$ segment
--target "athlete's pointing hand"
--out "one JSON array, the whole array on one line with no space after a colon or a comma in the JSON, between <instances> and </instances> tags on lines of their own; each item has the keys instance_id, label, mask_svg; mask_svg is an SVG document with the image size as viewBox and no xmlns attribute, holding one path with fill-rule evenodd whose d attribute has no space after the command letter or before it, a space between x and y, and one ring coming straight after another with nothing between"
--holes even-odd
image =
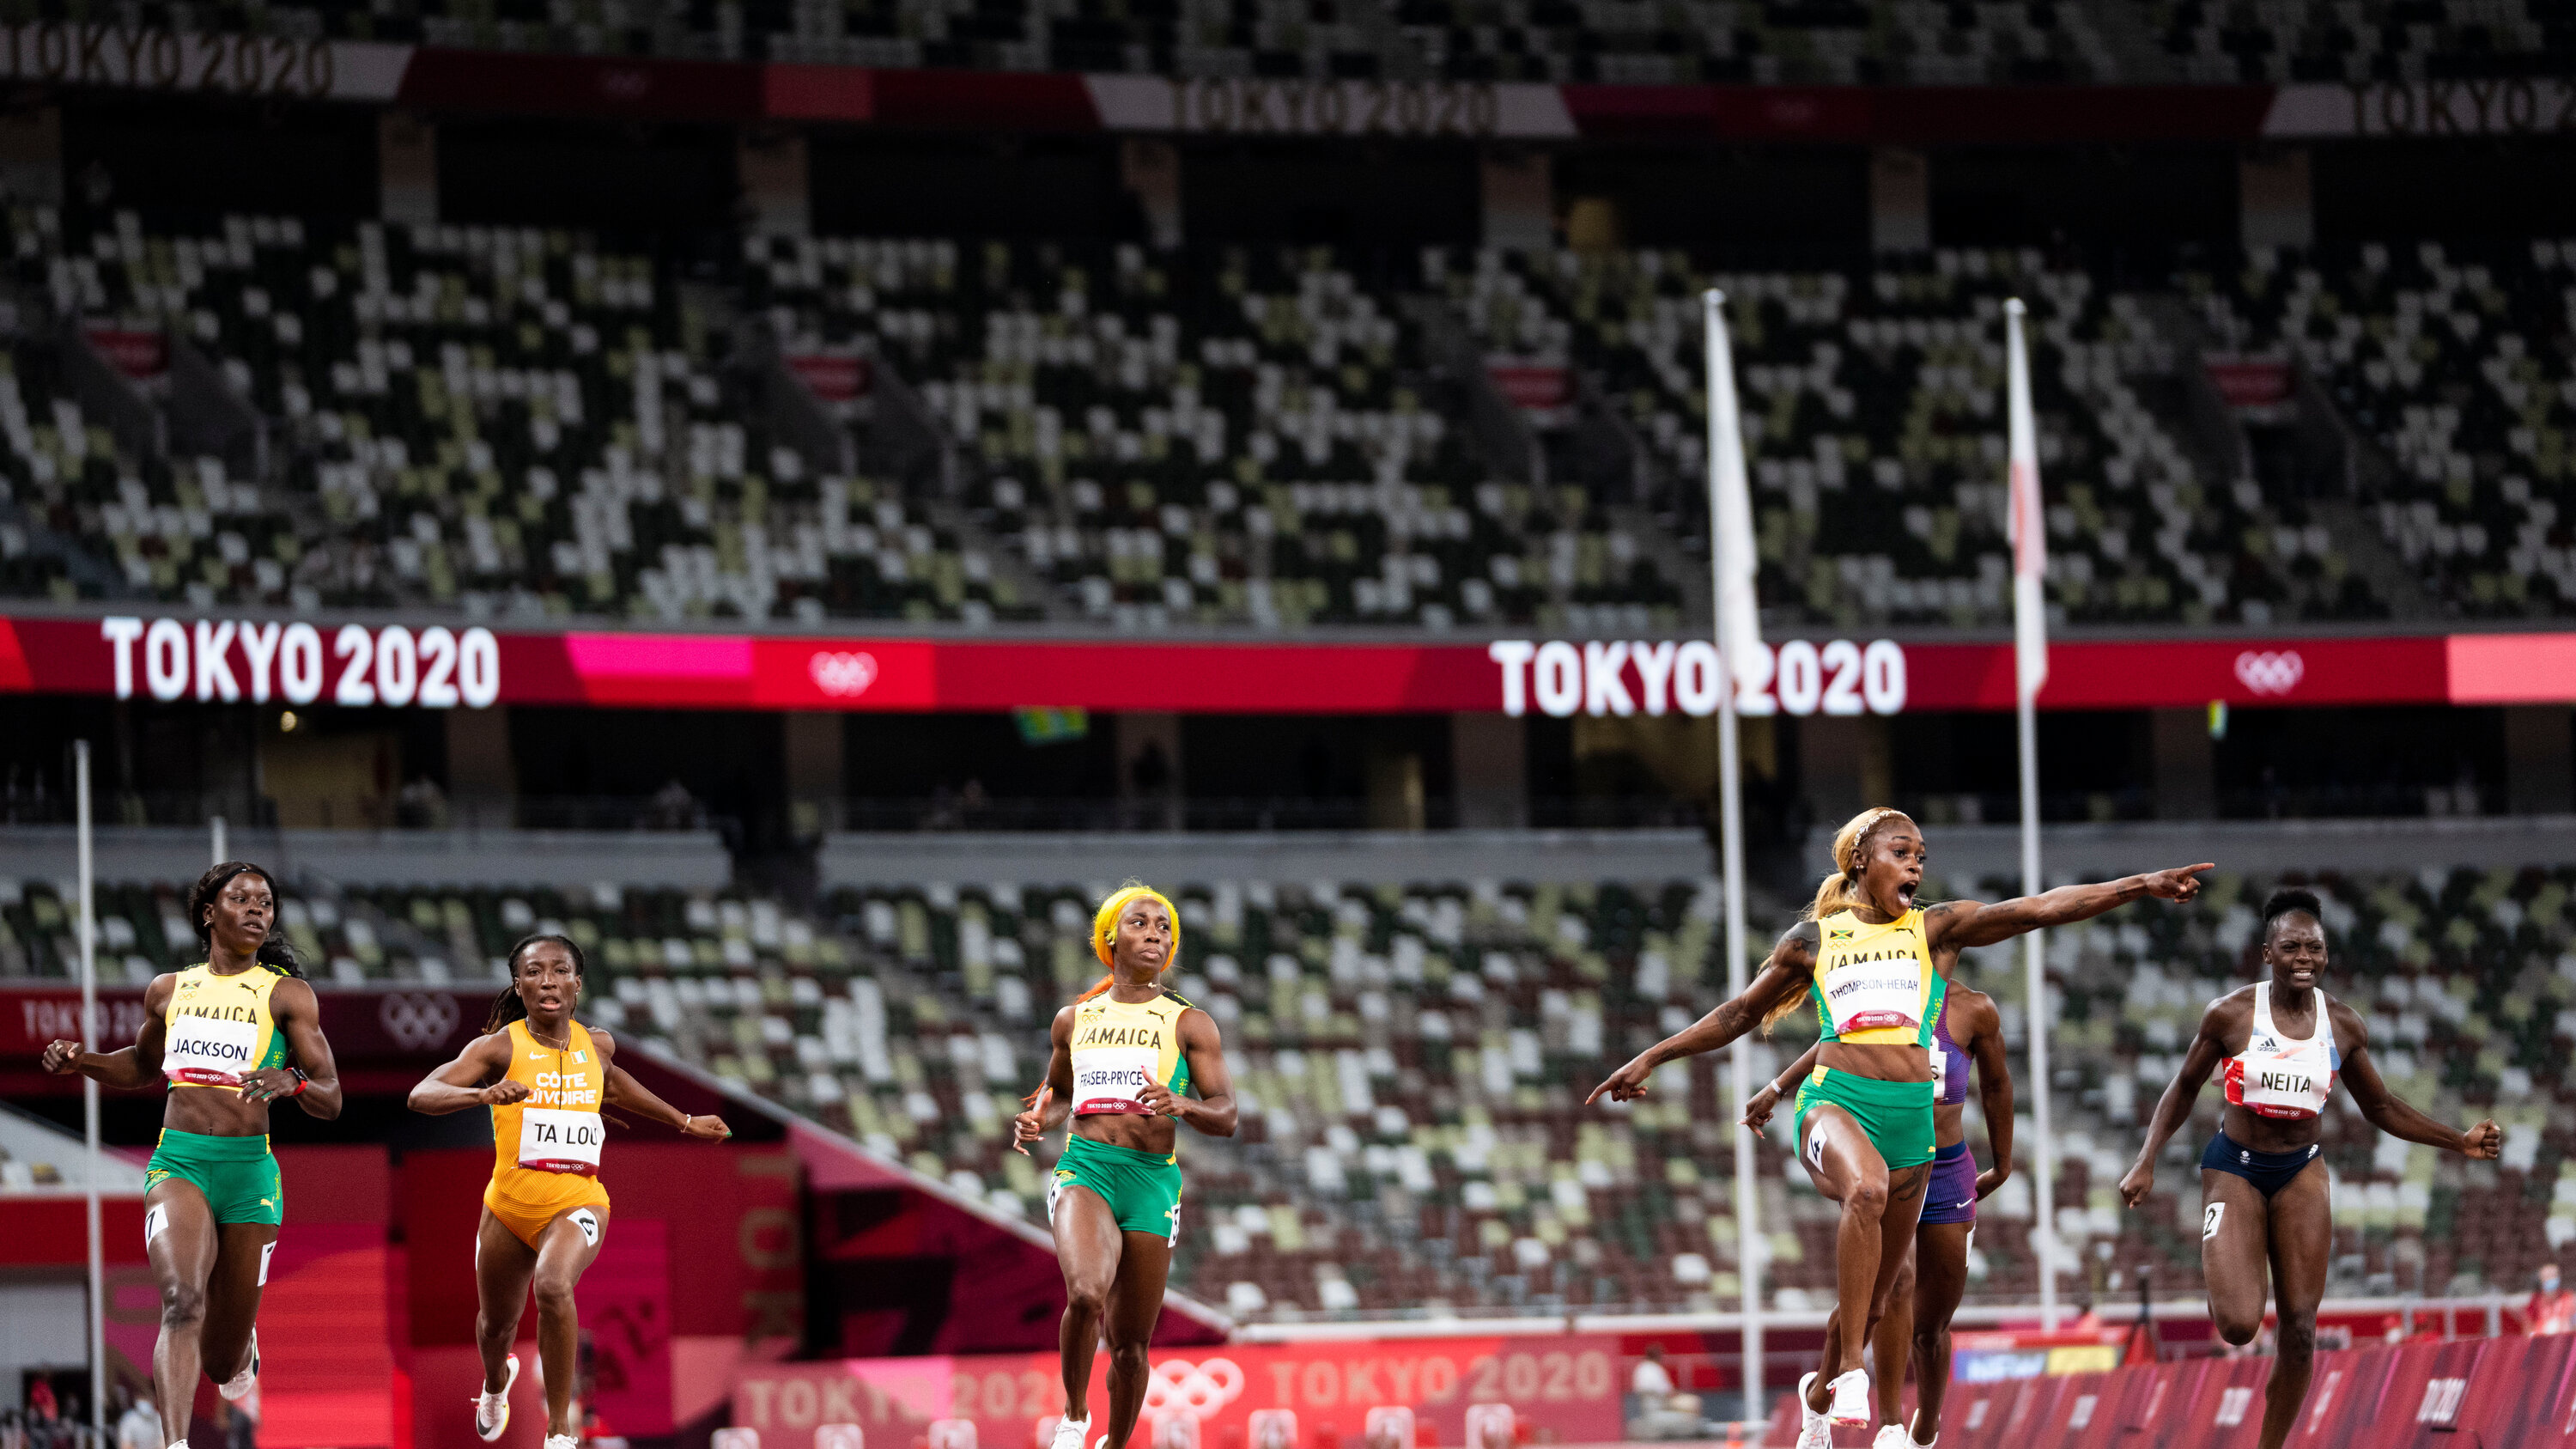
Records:
<instances>
[{"instance_id":1,"label":"athlete's pointing hand","mask_svg":"<svg viewBox=\"0 0 2576 1449\"><path fill-rule=\"evenodd\" d=\"M2184 904L2195 900L2203 885L2198 874L2216 869L2215 863L2205 862L2191 866L2150 873L2140 877L2147 895Z\"/></svg>"},{"instance_id":2,"label":"athlete's pointing hand","mask_svg":"<svg viewBox=\"0 0 2576 1449\"><path fill-rule=\"evenodd\" d=\"M1742 1126L1754 1130L1757 1136L1764 1136L1761 1129L1772 1119L1780 1094L1777 1081L1766 1083L1747 1100L1740 1122Z\"/></svg>"},{"instance_id":3,"label":"athlete's pointing hand","mask_svg":"<svg viewBox=\"0 0 2576 1449\"><path fill-rule=\"evenodd\" d=\"M1597 1102L1606 1091L1614 1101L1626 1102L1642 1095L1648 1090L1654 1067L1642 1053L1620 1068L1596 1088L1586 1099L1587 1106Z\"/></svg>"}]
</instances>

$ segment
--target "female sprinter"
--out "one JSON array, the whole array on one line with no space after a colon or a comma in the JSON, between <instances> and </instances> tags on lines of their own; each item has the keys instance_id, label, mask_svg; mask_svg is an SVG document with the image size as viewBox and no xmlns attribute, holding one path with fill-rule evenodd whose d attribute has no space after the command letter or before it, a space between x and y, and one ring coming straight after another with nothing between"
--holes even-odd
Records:
<instances>
[{"instance_id":1,"label":"female sprinter","mask_svg":"<svg viewBox=\"0 0 2576 1449\"><path fill-rule=\"evenodd\" d=\"M163 1308L152 1373L165 1443L184 1449L201 1364L228 1401L249 1394L260 1370L253 1326L282 1219L282 1181L268 1142L270 1103L292 1098L310 1117L336 1119L343 1104L333 1054L319 1026L317 999L284 940L272 936L277 912L274 882L261 866L234 860L212 867L191 890L188 909L208 959L183 971L157 976L146 989L144 1019L134 1046L100 1054L63 1039L48 1044L42 1062L49 1073L79 1072L112 1089L142 1089L161 1076L170 1084L161 1138L146 1168L146 1247Z\"/></svg>"},{"instance_id":2,"label":"female sprinter","mask_svg":"<svg viewBox=\"0 0 2576 1449\"><path fill-rule=\"evenodd\" d=\"M1238 1115L1216 1024L1208 1014L1157 983L1178 952L1179 923L1168 899L1131 880L1102 902L1092 927L1095 953L1110 973L1054 1018L1048 1076L1013 1125L1020 1150L1070 1117L1072 1126L1049 1184L1049 1213L1069 1301L1059 1331L1065 1406L1052 1449L1086 1449L1089 1380L1097 1341L1105 1334L1110 1348L1108 1429L1100 1443L1123 1449L1136 1425L1149 1379L1148 1344L1159 1315L1178 1225L1182 1182L1176 1154L1177 1121L1210 1136L1231 1137Z\"/></svg>"},{"instance_id":3,"label":"female sprinter","mask_svg":"<svg viewBox=\"0 0 2576 1449\"><path fill-rule=\"evenodd\" d=\"M2277 1358L2267 1386L2261 1449L2278 1449L2287 1441L2310 1383L2317 1307L2324 1289L2332 1238L2329 1183L2321 1155L2321 1116L2338 1072L2344 1074L2365 1120L2391 1135L2489 1161L2499 1156L2503 1132L2489 1119L2463 1133L2435 1121L2391 1094L2368 1055L2363 1017L2318 989L2329 960L2320 902L2312 891L2293 888L2273 891L2263 910L2262 958L2271 976L2212 1001L2173 1081L2160 1098L2137 1160L2119 1184L2126 1205L2136 1209L2152 1192L2156 1158L2185 1121L2212 1070L2224 1061L2227 1108L2200 1162L2204 1202L2202 1250L2211 1314L2222 1337L2233 1346L2249 1344L2263 1324L2268 1263L2278 1304Z\"/></svg>"},{"instance_id":4,"label":"female sprinter","mask_svg":"<svg viewBox=\"0 0 2576 1449\"><path fill-rule=\"evenodd\" d=\"M1818 1068L1795 1099L1799 1153L1820 1191L1844 1205L1837 1241L1838 1296L1819 1370L1801 1380L1802 1449L1831 1444L1831 1425L1868 1425L1873 1416L1862 1348L1885 1310L1898 1268L1913 1237L1935 1151L1932 1004L1960 949L1994 944L2032 929L2084 920L2146 895L2185 902L2196 896L2205 864L1988 904L1962 901L1918 908L1914 899L1924 871L1925 849L1914 821L1883 806L1853 817L1834 838L1837 872L1827 877L1800 922L1783 936L1748 991L1620 1068L1591 1093L1624 1102L1643 1094L1661 1063L1720 1048L1812 998L1824 1029Z\"/></svg>"},{"instance_id":5,"label":"female sprinter","mask_svg":"<svg viewBox=\"0 0 2576 1449\"><path fill-rule=\"evenodd\" d=\"M411 1089L412 1110L438 1116L482 1105L491 1108L496 1156L477 1230L475 1256L478 1297L477 1340L484 1371L484 1391L476 1402L474 1428L483 1441L498 1440L509 1423L508 1393L520 1369L510 1350L533 1283L548 1412L545 1449L572 1449L577 1441L570 1414L579 1345L574 1287L603 1243L611 1202L598 1174L604 1137L603 1106L625 1107L695 1139L721 1142L732 1134L720 1118L680 1113L613 1064L614 1040L573 1020L585 964L579 946L560 935L532 935L515 944L508 958L512 983L497 995L482 1035Z\"/></svg>"},{"instance_id":6,"label":"female sprinter","mask_svg":"<svg viewBox=\"0 0 2576 1449\"><path fill-rule=\"evenodd\" d=\"M1952 981L1934 987L1932 1055L1936 1152L1912 1251L1900 1269L1872 1340L1880 1427L1873 1449L1903 1449L1908 1442L1929 1447L1937 1438L1951 1361L1950 1324L1964 1290L1977 1205L2011 1175L2014 1091L1998 1011L1990 996ZM1748 1102L1742 1123L1759 1131L1779 1101L1814 1072L1824 1044L1821 1040L1778 1080L1767 1085ZM1964 1139L1964 1104L1972 1059L1994 1167L1979 1173ZM1909 1440L1902 1413L1902 1386L1909 1343L1919 1370L1918 1409Z\"/></svg>"}]
</instances>

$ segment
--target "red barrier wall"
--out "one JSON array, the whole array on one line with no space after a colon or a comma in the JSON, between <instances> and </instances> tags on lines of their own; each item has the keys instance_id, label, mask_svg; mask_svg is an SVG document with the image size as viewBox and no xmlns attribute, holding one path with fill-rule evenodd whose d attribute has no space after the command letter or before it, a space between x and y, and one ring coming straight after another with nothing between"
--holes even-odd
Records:
<instances>
[{"instance_id":1,"label":"red barrier wall","mask_svg":"<svg viewBox=\"0 0 2576 1449\"><path fill-rule=\"evenodd\" d=\"M1610 1443L1621 1436L1621 1390L1615 1337L1596 1335L1545 1339L1474 1337L1155 1350L1155 1373L1164 1387L1206 1407L1199 1443L1210 1447L1241 1444L1253 1411L1283 1407L1298 1414L1301 1443L1359 1436L1371 1407L1410 1406L1433 1444L1463 1444L1464 1411L1475 1402L1509 1401L1543 1441L1563 1443ZM1030 1444L1037 1419L1062 1411L1057 1354L1044 1354L915 1357L746 1365L736 1377L732 1423L759 1430L763 1449L808 1449L817 1423L858 1422L871 1445L912 1445L934 1419L972 1418L985 1449L1019 1449ZM1095 1419L1105 1411L1107 1354L1096 1357L1090 1394ZM1135 1444L1147 1443L1152 1424L1140 1421Z\"/></svg>"},{"instance_id":2,"label":"red barrier wall","mask_svg":"<svg viewBox=\"0 0 2576 1449\"><path fill-rule=\"evenodd\" d=\"M2319 1354L2307 1398L2288 1442L2291 1449L2560 1449L2576 1445L2576 1338L2519 1336L2373 1347ZM2272 1359L2202 1358L2095 1373L1960 1386L1950 1396L1938 1441L1947 1449L2257 1449ZM1766 1446L1793 1446L1798 1423L1795 1402L1783 1397L1764 1439ZM1875 1430L1837 1430L1837 1446L1865 1446Z\"/></svg>"}]
</instances>

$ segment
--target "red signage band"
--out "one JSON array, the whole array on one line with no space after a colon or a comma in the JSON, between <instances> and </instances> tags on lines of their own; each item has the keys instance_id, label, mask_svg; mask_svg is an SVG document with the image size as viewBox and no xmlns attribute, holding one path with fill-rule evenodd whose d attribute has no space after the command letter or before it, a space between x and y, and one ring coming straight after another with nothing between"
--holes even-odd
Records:
<instances>
[{"instance_id":1,"label":"red signage band","mask_svg":"<svg viewBox=\"0 0 2576 1449\"><path fill-rule=\"evenodd\" d=\"M102 618L0 618L0 691L182 702L459 708L519 703L615 707L994 712L1034 706L1214 713L1708 715L1718 708L1719 657L1707 641L1510 640L1428 644L884 639L790 635L494 631L488 627L125 616ZM2346 638L2077 640L2052 643L2040 705L2053 709L2119 709L2240 705L2576 703L2576 632ZM1767 647L1738 682L1737 709L1752 716L2010 709L2014 701L2010 643L1905 644L1884 640L1787 640Z\"/></svg>"}]
</instances>

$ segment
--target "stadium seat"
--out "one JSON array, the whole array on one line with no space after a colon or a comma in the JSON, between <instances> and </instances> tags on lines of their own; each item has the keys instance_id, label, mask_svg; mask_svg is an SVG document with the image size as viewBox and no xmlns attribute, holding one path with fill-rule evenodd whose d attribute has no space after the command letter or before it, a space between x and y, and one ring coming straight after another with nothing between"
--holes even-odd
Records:
<instances>
[{"instance_id":1,"label":"stadium seat","mask_svg":"<svg viewBox=\"0 0 2576 1449\"><path fill-rule=\"evenodd\" d=\"M2238 355L2296 364L2318 378L2388 466L2354 469L2356 497L2443 611L2483 619L2576 614L2576 558L2562 501L2576 472L2576 376L2550 324L2576 294L2576 242L2547 239L2508 245L2323 245L2302 251L2257 249L2187 269L2182 279L2220 343Z\"/></svg>"},{"instance_id":2,"label":"stadium seat","mask_svg":"<svg viewBox=\"0 0 2576 1449\"><path fill-rule=\"evenodd\" d=\"M1428 253L1425 282L1451 295L1502 359L1574 366L1647 454L1680 529L1705 540L1705 416L1700 292L1713 284L1726 292L1755 505L1766 623L1996 626L2009 618L2000 303L2016 293L2028 302L2042 472L2058 502L2049 510L2051 612L2074 623L2272 621L2372 616L2378 604L2318 531L2297 530L2295 506L2201 475L2168 419L2148 405L2133 377L2173 366L2172 348L2134 295L2110 292L2084 271L2049 266L2031 252L1950 249L1860 272L1705 274L1684 254L1652 251Z\"/></svg>"}]
</instances>

